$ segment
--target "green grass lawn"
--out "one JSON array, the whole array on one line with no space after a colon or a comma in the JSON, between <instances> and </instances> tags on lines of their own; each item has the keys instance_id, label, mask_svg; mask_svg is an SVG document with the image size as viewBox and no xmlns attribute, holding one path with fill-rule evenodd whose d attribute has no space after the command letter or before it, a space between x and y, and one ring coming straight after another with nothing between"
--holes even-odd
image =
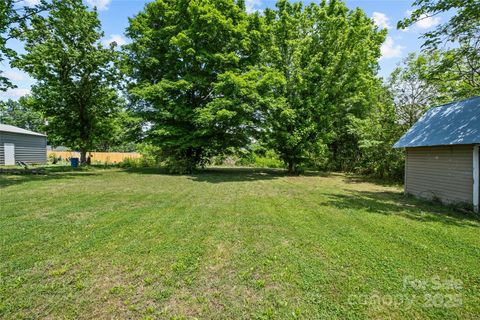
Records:
<instances>
[{"instance_id":1,"label":"green grass lawn","mask_svg":"<svg viewBox=\"0 0 480 320\"><path fill-rule=\"evenodd\" d=\"M278 171L239 169L211 169L199 174L182 176L167 175L151 170L89 169L75 172L48 171L45 175L2 175L0 181L0 318L83 318L162 319L166 318L243 319L422 318L477 318L480 314L480 222L470 215L403 196L399 186L387 186L340 174L310 174L297 177L287 176Z\"/></svg>"}]
</instances>

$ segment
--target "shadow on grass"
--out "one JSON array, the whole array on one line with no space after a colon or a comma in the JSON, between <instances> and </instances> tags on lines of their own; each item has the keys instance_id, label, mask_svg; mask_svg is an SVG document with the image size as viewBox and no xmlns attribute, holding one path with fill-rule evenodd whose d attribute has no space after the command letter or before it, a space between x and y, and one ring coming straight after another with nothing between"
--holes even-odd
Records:
<instances>
[{"instance_id":1,"label":"shadow on grass","mask_svg":"<svg viewBox=\"0 0 480 320\"><path fill-rule=\"evenodd\" d=\"M284 170L280 169L245 168L208 168L195 173L189 176L189 179L196 182L218 183L231 182L245 182L263 180L274 180L289 175Z\"/></svg>"},{"instance_id":2,"label":"shadow on grass","mask_svg":"<svg viewBox=\"0 0 480 320\"><path fill-rule=\"evenodd\" d=\"M327 201L326 205L342 209L362 210L371 213L386 215L397 215L420 222L438 222L458 226L463 226L480 227L480 221L473 212L463 211L457 207L447 206L408 196L403 195L402 193L385 191L383 192L357 191L351 192L350 190L348 194L332 194L329 201Z\"/></svg>"},{"instance_id":3,"label":"shadow on grass","mask_svg":"<svg viewBox=\"0 0 480 320\"><path fill-rule=\"evenodd\" d=\"M34 181L62 180L67 179L71 179L81 177L87 177L96 176L98 173L92 172L90 168L72 168L68 166L54 166L50 167L41 167L41 173L36 173L32 174L27 172L18 174L18 169L15 170L14 173L4 173L0 174L0 190L10 186L17 185Z\"/></svg>"},{"instance_id":4,"label":"shadow on grass","mask_svg":"<svg viewBox=\"0 0 480 320\"><path fill-rule=\"evenodd\" d=\"M292 176L282 169L257 168L239 167L235 168L227 167L211 167L199 170L191 174L182 175L193 181L198 182L218 183L231 182L245 182L261 180L272 180L284 177ZM169 173L163 168L129 168L124 170L126 172L144 174L156 174L174 176L181 176ZM330 175L330 173L316 172L307 172L300 175L301 176L317 176L326 177Z\"/></svg>"},{"instance_id":5,"label":"shadow on grass","mask_svg":"<svg viewBox=\"0 0 480 320\"><path fill-rule=\"evenodd\" d=\"M383 186L400 186L402 185L402 181L391 179L384 179L366 176L355 174L345 174L345 178L344 179L345 183L353 184L360 183L370 183Z\"/></svg>"}]
</instances>

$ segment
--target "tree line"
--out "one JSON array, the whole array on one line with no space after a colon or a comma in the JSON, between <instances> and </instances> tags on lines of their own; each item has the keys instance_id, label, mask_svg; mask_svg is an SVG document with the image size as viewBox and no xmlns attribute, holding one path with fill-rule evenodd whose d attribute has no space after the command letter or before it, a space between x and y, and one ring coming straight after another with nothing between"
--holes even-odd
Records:
<instances>
[{"instance_id":1,"label":"tree line","mask_svg":"<svg viewBox=\"0 0 480 320\"><path fill-rule=\"evenodd\" d=\"M419 54L410 54L388 79L378 77L380 49L388 31L378 27L360 8L350 9L342 1L334 0L307 5L279 0L274 8L248 14L243 0L160 0L146 4L143 10L130 19L125 33L130 42L120 48L114 43L102 46L103 33L96 9L91 10L80 0L42 1L35 7L19 8L16 1L8 0L0 5L1 25L0 59L7 59L11 65L25 71L36 80L30 96L2 103L1 121L48 132L50 143L80 150L83 163L89 150L134 149L137 143L147 144L157 159L174 172L190 172L218 158L261 150L272 152L292 174L308 168L362 172L381 177L401 177L403 170L403 153L390 147L430 106L480 94L480 4L469 0L414 1L412 15L398 24L398 28L406 28L430 15L456 10L450 20L424 35L424 50ZM17 53L7 47L9 37L23 41L25 53ZM5 90L13 85L0 74L0 90Z\"/></svg>"}]
</instances>

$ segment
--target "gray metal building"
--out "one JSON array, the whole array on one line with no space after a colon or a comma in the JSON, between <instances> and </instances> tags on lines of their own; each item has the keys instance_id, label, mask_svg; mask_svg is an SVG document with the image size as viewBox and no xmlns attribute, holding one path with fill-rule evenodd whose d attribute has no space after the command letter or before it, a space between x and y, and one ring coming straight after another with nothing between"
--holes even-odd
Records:
<instances>
[{"instance_id":1,"label":"gray metal building","mask_svg":"<svg viewBox=\"0 0 480 320\"><path fill-rule=\"evenodd\" d=\"M406 148L405 177L405 193L428 199L438 199L445 203L465 203L473 205L474 210L478 212L479 208L480 180L480 155L479 151L480 139L480 96L432 108L393 146L397 148Z\"/></svg>"},{"instance_id":2,"label":"gray metal building","mask_svg":"<svg viewBox=\"0 0 480 320\"><path fill-rule=\"evenodd\" d=\"M10 125L0 124L0 165L14 165L18 160L30 164L43 164L47 162L47 139L46 135L27 130Z\"/></svg>"}]
</instances>

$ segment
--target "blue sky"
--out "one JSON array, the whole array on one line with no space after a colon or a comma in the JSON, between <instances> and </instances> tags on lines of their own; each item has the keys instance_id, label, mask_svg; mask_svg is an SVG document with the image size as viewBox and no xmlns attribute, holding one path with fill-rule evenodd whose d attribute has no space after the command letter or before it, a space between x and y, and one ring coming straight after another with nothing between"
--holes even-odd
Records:
<instances>
[{"instance_id":1,"label":"blue sky","mask_svg":"<svg viewBox=\"0 0 480 320\"><path fill-rule=\"evenodd\" d=\"M422 33L433 28L440 23L444 22L446 16L439 16L424 19L407 30L396 30L397 22L407 16L413 0L349 0L345 3L351 8L359 7L382 28L388 28L388 37L382 47L382 57L379 62L381 68L380 75L386 78L399 62L410 52L419 52L423 42L420 37ZM91 7L96 6L99 12L99 16L105 33L104 44L114 40L120 45L129 41L124 35L124 31L128 24L128 18L133 16L142 9L149 0L83 0ZM7 76L17 85L17 89L12 89L2 94L1 99L17 99L22 96L29 93L30 87L34 82L28 75L16 69L9 68L7 63L3 62L2 68ZM267 7L274 7L276 0L246 0L247 11L261 10ZM10 42L10 46L20 52L23 46L17 42ZM24 4L29 5L35 4L39 0L24 0ZM309 1L302 1L308 4Z\"/></svg>"}]
</instances>

